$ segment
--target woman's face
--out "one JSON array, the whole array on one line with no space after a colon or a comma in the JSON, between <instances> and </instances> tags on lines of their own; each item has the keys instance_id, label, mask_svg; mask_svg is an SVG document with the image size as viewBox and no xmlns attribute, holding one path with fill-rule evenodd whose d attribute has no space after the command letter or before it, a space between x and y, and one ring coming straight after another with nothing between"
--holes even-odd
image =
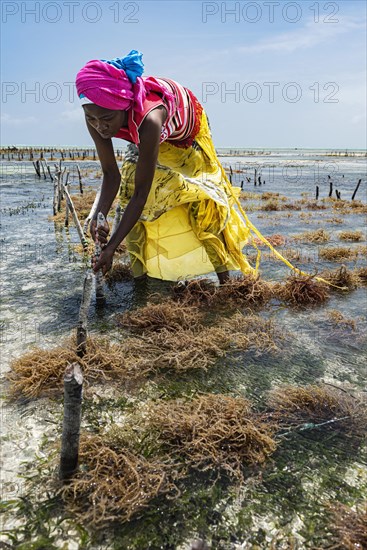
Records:
<instances>
[{"instance_id":1,"label":"woman's face","mask_svg":"<svg viewBox=\"0 0 367 550\"><path fill-rule=\"evenodd\" d=\"M83 106L85 114L86 120L104 139L112 138L122 127L127 125L127 111L119 110L111 110L92 104L88 104Z\"/></svg>"}]
</instances>

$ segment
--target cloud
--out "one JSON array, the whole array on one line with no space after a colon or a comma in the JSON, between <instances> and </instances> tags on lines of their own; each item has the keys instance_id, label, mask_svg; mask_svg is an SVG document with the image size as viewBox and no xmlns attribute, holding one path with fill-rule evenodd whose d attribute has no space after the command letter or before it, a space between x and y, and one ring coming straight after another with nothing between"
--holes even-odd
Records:
<instances>
[{"instance_id":1,"label":"cloud","mask_svg":"<svg viewBox=\"0 0 367 550\"><path fill-rule=\"evenodd\" d=\"M14 117L7 113L5 113L1 115L1 124L14 127L15 126L22 126L27 124L31 124L37 122L36 118L32 116L24 117Z\"/></svg>"},{"instance_id":2,"label":"cloud","mask_svg":"<svg viewBox=\"0 0 367 550\"><path fill-rule=\"evenodd\" d=\"M307 21L303 27L297 29L289 32L279 34L263 40L249 46L241 46L238 50L242 53L286 52L293 52L296 50L313 48L322 44L330 43L343 34L353 31L361 30L365 28L365 22L349 17L345 17L337 23L316 23L312 20Z\"/></svg>"},{"instance_id":3,"label":"cloud","mask_svg":"<svg viewBox=\"0 0 367 550\"><path fill-rule=\"evenodd\" d=\"M353 116L351 120L352 124L360 124L366 122L367 118L367 117L366 113L361 113L354 116Z\"/></svg>"}]
</instances>

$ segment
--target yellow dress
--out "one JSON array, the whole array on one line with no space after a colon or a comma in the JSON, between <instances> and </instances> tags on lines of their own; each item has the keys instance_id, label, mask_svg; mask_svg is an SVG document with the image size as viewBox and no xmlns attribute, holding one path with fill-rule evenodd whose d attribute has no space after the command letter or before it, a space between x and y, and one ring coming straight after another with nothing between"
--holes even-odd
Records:
<instances>
[{"instance_id":1,"label":"yellow dress","mask_svg":"<svg viewBox=\"0 0 367 550\"><path fill-rule=\"evenodd\" d=\"M242 251L245 244L249 241L257 249L253 242L251 231L272 250L274 254L293 270L292 265L276 251L253 225L247 217L238 200L239 188L233 188L226 175L217 157L205 112L202 111L199 131L196 135L194 144L187 148L178 147L168 141L160 143L157 167L149 195L140 218L126 239L134 277L145 275L159 279L175 281L215 272L219 273L229 270L240 270L245 274L257 274L259 265L260 255L259 250L255 267L251 266ZM133 145L125 158L121 171L120 202L123 210L133 196L137 158L137 148Z\"/></svg>"}]
</instances>

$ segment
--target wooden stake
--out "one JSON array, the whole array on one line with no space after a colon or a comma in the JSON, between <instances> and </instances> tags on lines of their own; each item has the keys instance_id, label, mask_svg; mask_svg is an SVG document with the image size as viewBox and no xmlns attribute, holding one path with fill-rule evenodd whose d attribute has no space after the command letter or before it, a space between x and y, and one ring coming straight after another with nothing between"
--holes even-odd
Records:
<instances>
[{"instance_id":1,"label":"wooden stake","mask_svg":"<svg viewBox=\"0 0 367 550\"><path fill-rule=\"evenodd\" d=\"M77 355L81 358L85 355L86 351L87 329L87 324L88 312L90 304L92 292L92 283L93 281L92 274L89 270L85 277L83 287L83 291L81 303L79 312L79 316L77 328Z\"/></svg>"},{"instance_id":2,"label":"wooden stake","mask_svg":"<svg viewBox=\"0 0 367 550\"><path fill-rule=\"evenodd\" d=\"M82 393L83 377L81 369L78 363L74 363L66 367L64 377L64 414L59 475L60 479L65 481L71 478L77 469L78 462L81 414Z\"/></svg>"},{"instance_id":3,"label":"wooden stake","mask_svg":"<svg viewBox=\"0 0 367 550\"><path fill-rule=\"evenodd\" d=\"M69 226L69 208L68 203L66 200L65 209L65 220L64 224L66 228L67 227Z\"/></svg>"},{"instance_id":4,"label":"wooden stake","mask_svg":"<svg viewBox=\"0 0 367 550\"><path fill-rule=\"evenodd\" d=\"M96 287L96 301L97 307L103 307L105 303L105 297L103 287L103 276L101 268L95 275ZM102 212L98 212L97 221L97 228L105 224L106 220ZM95 245L95 254L97 261L102 253L102 249L98 240Z\"/></svg>"},{"instance_id":5,"label":"wooden stake","mask_svg":"<svg viewBox=\"0 0 367 550\"><path fill-rule=\"evenodd\" d=\"M115 213L111 235L112 236L116 231L121 219L121 208L120 204L117 204L116 208Z\"/></svg>"},{"instance_id":6,"label":"wooden stake","mask_svg":"<svg viewBox=\"0 0 367 550\"><path fill-rule=\"evenodd\" d=\"M332 196L333 190L333 185L332 181L329 181L330 188L329 191L329 198L333 197Z\"/></svg>"},{"instance_id":7,"label":"wooden stake","mask_svg":"<svg viewBox=\"0 0 367 550\"><path fill-rule=\"evenodd\" d=\"M319 187L320 186L316 185L316 200L318 200L319 196Z\"/></svg>"},{"instance_id":8,"label":"wooden stake","mask_svg":"<svg viewBox=\"0 0 367 550\"><path fill-rule=\"evenodd\" d=\"M48 166L46 159L45 161L46 167L51 180L52 181L53 181L53 177L51 173L51 171L49 165Z\"/></svg>"},{"instance_id":9,"label":"wooden stake","mask_svg":"<svg viewBox=\"0 0 367 550\"><path fill-rule=\"evenodd\" d=\"M45 162L45 159L42 159L44 160L40 162L40 164L42 171L44 179L47 179L46 173L43 162Z\"/></svg>"},{"instance_id":10,"label":"wooden stake","mask_svg":"<svg viewBox=\"0 0 367 550\"><path fill-rule=\"evenodd\" d=\"M76 212L71 198L67 188L66 189L65 185L63 186L66 200L68 204L69 209L73 217L74 222L82 245L84 250L87 250L88 244L81 226Z\"/></svg>"},{"instance_id":11,"label":"wooden stake","mask_svg":"<svg viewBox=\"0 0 367 550\"><path fill-rule=\"evenodd\" d=\"M94 216L97 209L98 204L101 192L101 185L96 194L96 196L90 212L86 220L85 221L83 228L84 233L86 233L88 230L89 224L92 219Z\"/></svg>"},{"instance_id":12,"label":"wooden stake","mask_svg":"<svg viewBox=\"0 0 367 550\"><path fill-rule=\"evenodd\" d=\"M360 178L358 182L358 183L353 193L351 201L352 199L353 201L355 197L360 185L362 180Z\"/></svg>"},{"instance_id":13,"label":"wooden stake","mask_svg":"<svg viewBox=\"0 0 367 550\"><path fill-rule=\"evenodd\" d=\"M41 178L41 176L39 162L37 159L35 163L33 160L33 165L35 169L36 173L39 178Z\"/></svg>"},{"instance_id":14,"label":"wooden stake","mask_svg":"<svg viewBox=\"0 0 367 550\"><path fill-rule=\"evenodd\" d=\"M58 200L57 205L57 211L59 212L61 211L61 207L62 193L62 175L61 171L58 171L57 176L58 193L57 196Z\"/></svg>"},{"instance_id":15,"label":"wooden stake","mask_svg":"<svg viewBox=\"0 0 367 550\"><path fill-rule=\"evenodd\" d=\"M59 187L57 174L56 177L54 181L54 187L53 206L53 215L55 216L57 212L59 198L58 200L58 191Z\"/></svg>"},{"instance_id":16,"label":"wooden stake","mask_svg":"<svg viewBox=\"0 0 367 550\"><path fill-rule=\"evenodd\" d=\"M82 179L80 170L79 165L77 165L77 169L78 173L79 183L80 193L83 194L83 192Z\"/></svg>"}]
</instances>

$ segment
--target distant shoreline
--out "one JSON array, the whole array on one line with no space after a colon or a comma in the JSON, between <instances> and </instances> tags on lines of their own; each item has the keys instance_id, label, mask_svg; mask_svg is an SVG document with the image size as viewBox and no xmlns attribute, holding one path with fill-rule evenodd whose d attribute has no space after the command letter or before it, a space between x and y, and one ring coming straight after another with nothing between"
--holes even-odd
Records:
<instances>
[{"instance_id":1,"label":"distant shoreline","mask_svg":"<svg viewBox=\"0 0 367 550\"><path fill-rule=\"evenodd\" d=\"M323 148L301 147L217 147L216 149L219 154L232 152L235 153L244 153L253 152L271 154L272 152L291 151L327 152L342 153L348 152L349 153L367 153L367 149L359 148L347 148L343 147L337 148ZM7 151L15 148L19 150L30 149L37 150L37 149L70 150L92 150L95 148L91 145L58 145L48 144L38 145L16 144L6 144L1 146L0 147L0 151ZM126 149L127 145L122 145L114 148L118 149Z\"/></svg>"}]
</instances>

